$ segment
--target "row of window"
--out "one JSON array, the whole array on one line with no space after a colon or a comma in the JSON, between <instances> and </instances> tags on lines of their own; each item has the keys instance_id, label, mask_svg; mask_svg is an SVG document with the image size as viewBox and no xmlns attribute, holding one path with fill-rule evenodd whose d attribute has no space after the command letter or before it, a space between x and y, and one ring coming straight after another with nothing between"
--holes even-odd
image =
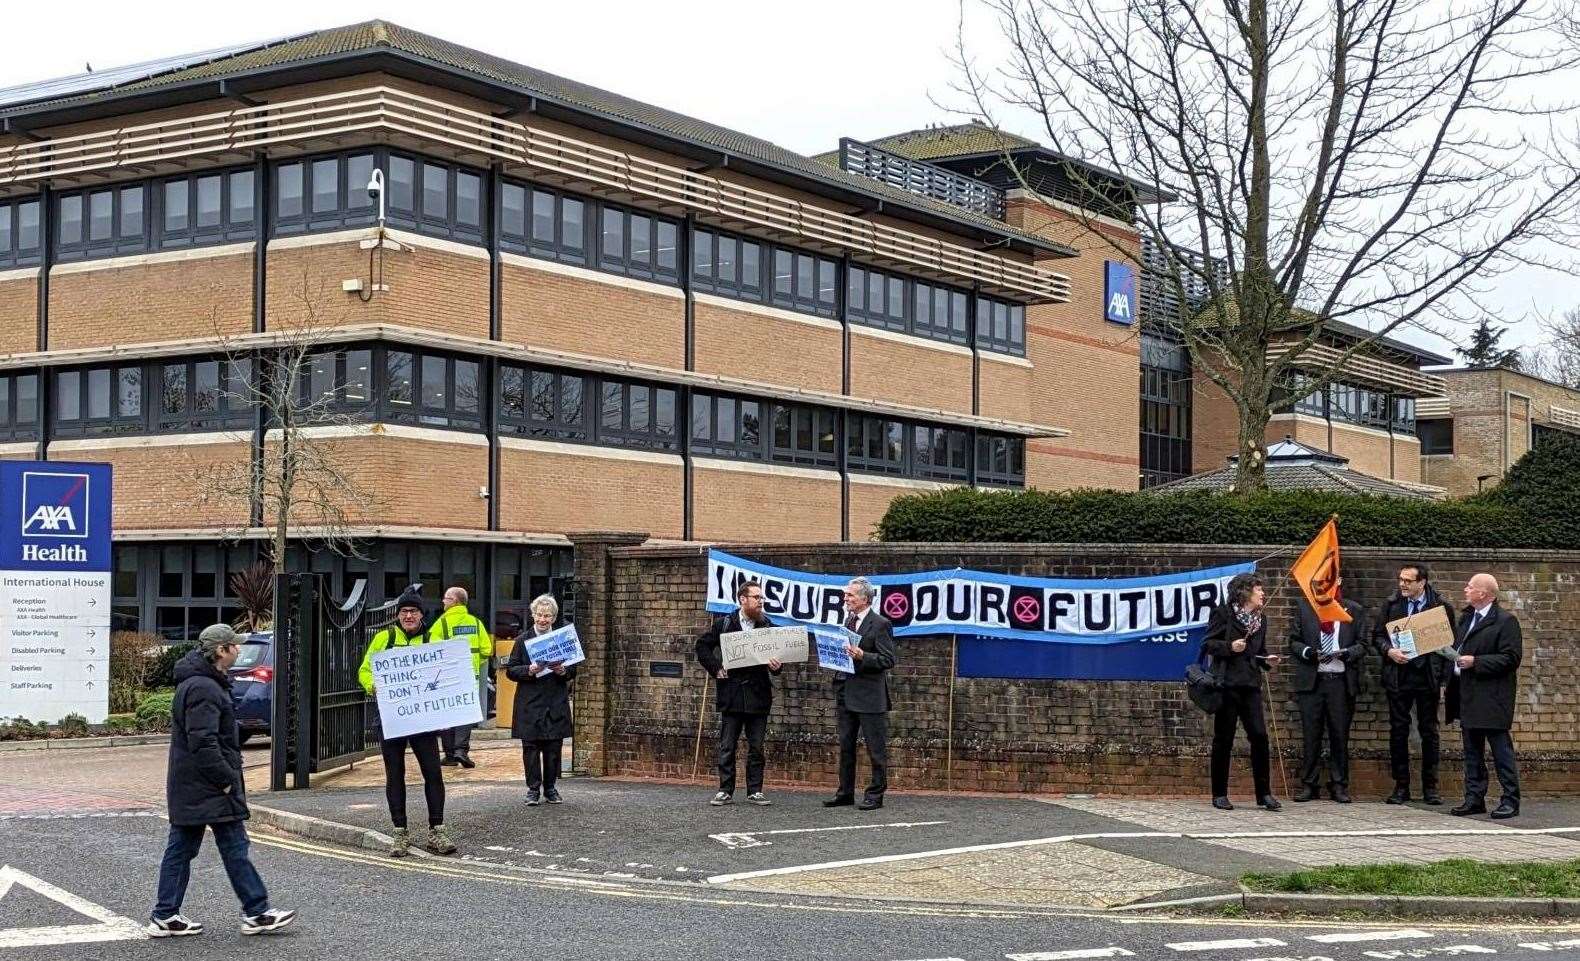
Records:
<instances>
[{"instance_id":1,"label":"row of window","mask_svg":"<svg viewBox=\"0 0 1580 961\"><path fill-rule=\"evenodd\" d=\"M1326 390L1317 390L1301 395L1290 406L1295 412L1412 435L1416 433L1415 398L1393 395L1383 391L1341 383L1331 383ZM1298 392L1311 380L1305 374L1295 374L1292 389Z\"/></svg>"},{"instance_id":2,"label":"row of window","mask_svg":"<svg viewBox=\"0 0 1580 961\"><path fill-rule=\"evenodd\" d=\"M62 193L57 200L55 229L56 257L63 262L250 239L255 235L256 191L254 170L249 169L161 178L134 184Z\"/></svg>"},{"instance_id":3,"label":"row of window","mask_svg":"<svg viewBox=\"0 0 1580 961\"><path fill-rule=\"evenodd\" d=\"M837 292L838 260L832 258L717 231L698 229L693 234L692 281L693 289L816 315L834 317L838 315Z\"/></svg>"}]
</instances>

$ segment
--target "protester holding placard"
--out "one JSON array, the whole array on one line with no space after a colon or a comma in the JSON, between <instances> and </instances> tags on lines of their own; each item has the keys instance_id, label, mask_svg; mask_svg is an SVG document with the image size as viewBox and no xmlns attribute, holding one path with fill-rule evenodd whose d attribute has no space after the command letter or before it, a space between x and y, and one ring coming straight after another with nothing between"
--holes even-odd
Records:
<instances>
[{"instance_id":1,"label":"protester holding placard","mask_svg":"<svg viewBox=\"0 0 1580 961\"><path fill-rule=\"evenodd\" d=\"M380 746L384 767L386 797L394 830L392 856L403 857L409 854L411 841L407 825L405 767L405 753L408 747L416 758L423 778L429 825L426 847L435 854L452 855L457 849L444 827L445 791L442 776L439 735L436 730L402 737L383 737ZM372 659L377 654L390 648L424 644L428 640L422 629L424 616L422 599L416 584L401 595L397 603L396 622L374 635L359 670L361 685L370 697L375 693Z\"/></svg>"},{"instance_id":2,"label":"protester holding placard","mask_svg":"<svg viewBox=\"0 0 1580 961\"><path fill-rule=\"evenodd\" d=\"M1235 576L1227 586L1228 601L1212 610L1202 648L1212 657L1212 670L1225 684L1223 706L1215 713L1211 760L1212 806L1221 810L1234 809L1228 797L1229 768L1237 724L1243 728L1250 743L1255 793L1258 805L1272 812L1282 807L1271 791L1270 759L1262 685L1262 675L1278 662L1278 655L1266 654L1265 583L1259 574L1248 573Z\"/></svg>"},{"instance_id":3,"label":"protester holding placard","mask_svg":"<svg viewBox=\"0 0 1580 961\"><path fill-rule=\"evenodd\" d=\"M1401 618L1414 618L1441 607L1451 627L1456 622L1453 606L1438 594L1429 581L1430 573L1426 564L1412 561L1398 568L1396 592L1384 603L1372 628L1372 643L1382 657L1381 676L1389 711L1391 774L1395 786L1386 803L1397 805L1411 801L1411 778L1409 740L1412 711L1421 740L1422 800L1432 806L1443 804L1439 791L1439 734L1438 717L1441 689L1452 666L1443 656L1411 655L1401 649L1387 625Z\"/></svg>"},{"instance_id":4,"label":"protester holding placard","mask_svg":"<svg viewBox=\"0 0 1580 961\"><path fill-rule=\"evenodd\" d=\"M773 700L773 677L781 672L781 662L771 658L768 663L725 669L721 643L721 635L769 628L773 625L763 612L763 592L758 582L742 580L736 589L737 612L717 619L696 641L696 654L699 663L715 682L716 708L720 718L717 757L719 789L708 803L713 806L732 804L736 783L738 742L744 732L747 743L747 801L760 806L771 804L763 792L765 763L764 742Z\"/></svg>"},{"instance_id":5,"label":"protester holding placard","mask_svg":"<svg viewBox=\"0 0 1580 961\"><path fill-rule=\"evenodd\" d=\"M554 632L559 615L559 605L552 595L544 594L533 600L530 607L534 623L518 638L507 662L506 676L516 683L511 734L522 741L524 773L528 789L527 806L538 806L541 798L551 804L563 803L557 785L562 763L563 740L573 735L573 721L569 697L569 683L576 675L576 667L559 660L541 663L533 658L529 650L536 638Z\"/></svg>"},{"instance_id":6,"label":"protester holding placard","mask_svg":"<svg viewBox=\"0 0 1580 961\"><path fill-rule=\"evenodd\" d=\"M859 641L845 648L853 663L853 674L837 672L833 678L839 733L839 784L834 798L824 801L824 807L854 806L863 811L882 808L887 784L887 714L892 704L888 687L889 672L898 660L891 622L871 608L877 589L864 576L851 580L844 589L845 629L858 635ZM854 798L857 734L866 742L871 768L871 780L859 805Z\"/></svg>"}]
</instances>

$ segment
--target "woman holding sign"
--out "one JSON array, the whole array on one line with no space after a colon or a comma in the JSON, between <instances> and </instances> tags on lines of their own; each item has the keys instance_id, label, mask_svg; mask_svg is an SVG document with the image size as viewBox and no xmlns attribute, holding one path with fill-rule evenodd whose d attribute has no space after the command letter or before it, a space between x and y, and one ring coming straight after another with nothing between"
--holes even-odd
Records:
<instances>
[{"instance_id":1,"label":"woman holding sign","mask_svg":"<svg viewBox=\"0 0 1580 961\"><path fill-rule=\"evenodd\" d=\"M1271 793L1270 760L1262 686L1262 675L1278 663L1278 655L1266 654L1265 588L1263 579L1255 573L1246 573L1235 576L1227 586L1228 601L1211 610L1202 647L1212 658L1212 670L1225 684L1223 705L1214 716L1211 768L1212 804L1220 810L1233 810L1228 794L1229 768L1237 725L1243 728L1250 743L1256 803L1270 812L1280 810L1281 804Z\"/></svg>"},{"instance_id":2,"label":"woman holding sign","mask_svg":"<svg viewBox=\"0 0 1580 961\"><path fill-rule=\"evenodd\" d=\"M545 593L533 600L530 607L533 619L533 625L518 638L507 663L506 676L516 683L511 734L522 741L524 771L528 789L527 806L537 806L541 797L552 805L563 802L555 784L560 774L563 739L572 736L573 729L568 687L576 672L576 667L560 661L539 663L529 656L529 647L537 637L554 632L560 609L554 597Z\"/></svg>"}]
</instances>

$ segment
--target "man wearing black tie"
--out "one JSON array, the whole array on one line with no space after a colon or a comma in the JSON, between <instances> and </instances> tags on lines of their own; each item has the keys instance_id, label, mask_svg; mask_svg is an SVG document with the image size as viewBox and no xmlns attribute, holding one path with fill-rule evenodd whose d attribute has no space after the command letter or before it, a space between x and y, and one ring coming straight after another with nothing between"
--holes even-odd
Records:
<instances>
[{"instance_id":1,"label":"man wearing black tie","mask_svg":"<svg viewBox=\"0 0 1580 961\"><path fill-rule=\"evenodd\" d=\"M1349 770L1349 733L1360 685L1365 613L1360 603L1342 599L1342 606L1352 619L1348 622L1320 620L1309 604L1302 601L1288 643L1294 662L1294 688L1302 722L1303 742L1302 786L1292 798L1297 802L1308 802L1320 796L1322 748L1325 737L1328 745L1328 790L1333 801L1343 804L1352 803L1348 792Z\"/></svg>"},{"instance_id":2,"label":"man wearing black tie","mask_svg":"<svg viewBox=\"0 0 1580 961\"><path fill-rule=\"evenodd\" d=\"M1452 815L1463 816L1486 813L1485 798L1489 786L1485 755L1486 746L1491 745L1496 773L1504 794L1490 817L1502 820L1519 815L1520 793L1515 751L1510 734L1517 691L1517 671L1523 655L1522 632L1516 617L1498 605L1498 583L1491 574L1482 573L1472 576L1463 591L1468 606L1462 611L1456 646L1457 656L1447 692L1447 720L1460 720L1464 747L1465 802L1451 810Z\"/></svg>"},{"instance_id":3,"label":"man wearing black tie","mask_svg":"<svg viewBox=\"0 0 1580 961\"><path fill-rule=\"evenodd\" d=\"M1442 607L1450 625L1455 625L1455 614L1449 601L1441 597L1429 581L1429 569L1424 563L1412 562L1402 565L1397 572L1397 590L1382 607L1372 629L1372 643L1382 657L1381 677L1389 709L1391 771L1394 787L1386 802L1397 806L1411 800L1411 774L1409 738L1412 711L1421 742L1421 799L1428 805L1442 805L1439 789L1439 739L1438 716L1441 686L1451 665L1441 656L1423 655L1411 658L1398 648L1387 628L1387 623Z\"/></svg>"},{"instance_id":4,"label":"man wearing black tie","mask_svg":"<svg viewBox=\"0 0 1580 961\"><path fill-rule=\"evenodd\" d=\"M881 808L887 784L887 713L890 708L888 673L896 663L897 653L890 622L870 607L877 591L866 578L855 578L844 588L844 604L847 614L844 626L859 636L859 643L845 645L854 665L854 673L848 676L837 672L833 681L837 711L840 753L838 790L834 797L823 802L824 807L855 806L863 811ZM871 781L860 804L856 804L854 794L857 733L865 740L871 765Z\"/></svg>"}]
</instances>

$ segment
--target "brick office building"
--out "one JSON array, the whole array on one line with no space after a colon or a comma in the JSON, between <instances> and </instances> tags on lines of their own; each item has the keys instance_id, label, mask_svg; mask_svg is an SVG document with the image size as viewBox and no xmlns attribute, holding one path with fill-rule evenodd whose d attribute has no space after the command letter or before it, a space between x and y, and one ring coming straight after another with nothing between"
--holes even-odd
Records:
<instances>
[{"instance_id":1,"label":"brick office building","mask_svg":"<svg viewBox=\"0 0 1580 961\"><path fill-rule=\"evenodd\" d=\"M338 414L319 439L381 504L352 518L367 559L302 554L342 591L360 574L384 597L411 581L469 584L483 609L516 608L570 574L568 530L640 529L659 539L864 540L895 494L950 485L1132 488L1137 484L1137 334L1103 319L1104 261L1125 259L1075 226L1078 192L1051 206L937 164L871 151L861 165L820 162L751 137L378 21L0 92L0 456L110 462L117 469L115 602L120 621L180 638L231 610L227 574L251 561L264 527L259 503L205 496L194 477L201 464L255 457L270 440L267 416L235 399L280 342L311 320L315 362L300 389ZM375 169L385 177L386 230L365 187ZM1110 207L1134 185L1099 171ZM1136 234L1118 217L1102 228L1134 250Z\"/></svg>"},{"instance_id":2,"label":"brick office building","mask_svg":"<svg viewBox=\"0 0 1580 961\"><path fill-rule=\"evenodd\" d=\"M1452 496L1467 495L1499 482L1510 466L1533 447L1556 435L1580 435L1580 390L1506 368L1462 368L1438 373L1447 388L1447 395L1419 405L1418 412L1422 458L1422 481L1444 488Z\"/></svg>"}]
</instances>

